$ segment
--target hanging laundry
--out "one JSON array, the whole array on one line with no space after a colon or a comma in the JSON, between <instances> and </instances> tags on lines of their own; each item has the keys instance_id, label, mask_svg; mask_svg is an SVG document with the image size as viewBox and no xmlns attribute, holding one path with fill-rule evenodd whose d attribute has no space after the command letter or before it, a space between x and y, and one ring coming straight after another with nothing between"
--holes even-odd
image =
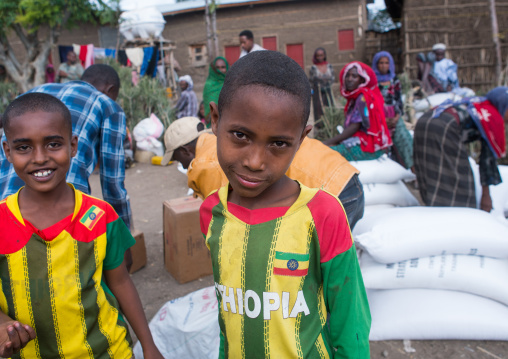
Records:
<instances>
[{"instance_id":1,"label":"hanging laundry","mask_svg":"<svg viewBox=\"0 0 508 359\"><path fill-rule=\"evenodd\" d=\"M144 52L142 48L129 48L125 50L128 58L131 62L133 65L137 67L142 65L144 57Z\"/></svg>"},{"instance_id":2,"label":"hanging laundry","mask_svg":"<svg viewBox=\"0 0 508 359\"><path fill-rule=\"evenodd\" d=\"M140 75L142 76L147 75L151 77L156 77L157 64L159 57L158 45L155 47L147 47L143 49L144 53L143 62L141 66Z\"/></svg>"},{"instance_id":3,"label":"hanging laundry","mask_svg":"<svg viewBox=\"0 0 508 359\"><path fill-rule=\"evenodd\" d=\"M85 67L86 58L88 49L87 45L81 45L80 48L80 52L78 56L80 60L83 67Z\"/></svg>"},{"instance_id":4,"label":"hanging laundry","mask_svg":"<svg viewBox=\"0 0 508 359\"><path fill-rule=\"evenodd\" d=\"M116 49L110 49L106 48L105 51L105 56L108 57L115 58L116 56Z\"/></svg>"},{"instance_id":5,"label":"hanging laundry","mask_svg":"<svg viewBox=\"0 0 508 359\"><path fill-rule=\"evenodd\" d=\"M106 56L106 49L104 48L94 47L93 53L94 59L104 59Z\"/></svg>"},{"instance_id":6,"label":"hanging laundry","mask_svg":"<svg viewBox=\"0 0 508 359\"><path fill-rule=\"evenodd\" d=\"M72 44L73 48L73 50L79 58L81 47L81 45L77 44Z\"/></svg>"},{"instance_id":7,"label":"hanging laundry","mask_svg":"<svg viewBox=\"0 0 508 359\"><path fill-rule=\"evenodd\" d=\"M67 46L59 45L58 48L60 60L60 63L63 63L67 61L67 53L74 50L73 46Z\"/></svg>"},{"instance_id":8,"label":"hanging laundry","mask_svg":"<svg viewBox=\"0 0 508 359\"><path fill-rule=\"evenodd\" d=\"M124 66L127 66L128 60L125 50L119 50L118 53L118 57L117 59L120 64Z\"/></svg>"},{"instance_id":9,"label":"hanging laundry","mask_svg":"<svg viewBox=\"0 0 508 359\"><path fill-rule=\"evenodd\" d=\"M87 53L86 55L84 67L85 69L94 64L94 46L93 44L90 44L86 45L87 49Z\"/></svg>"}]
</instances>

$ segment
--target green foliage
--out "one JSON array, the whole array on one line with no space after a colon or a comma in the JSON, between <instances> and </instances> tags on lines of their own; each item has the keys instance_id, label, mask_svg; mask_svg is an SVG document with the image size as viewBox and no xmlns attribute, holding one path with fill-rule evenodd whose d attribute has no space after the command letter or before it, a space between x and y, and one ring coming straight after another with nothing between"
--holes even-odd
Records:
<instances>
[{"instance_id":1,"label":"green foliage","mask_svg":"<svg viewBox=\"0 0 508 359\"><path fill-rule=\"evenodd\" d=\"M172 108L172 104L170 100L167 96L166 89L156 79L145 76L141 78L137 86L132 85L131 69L126 67L121 67L114 59L106 62L115 68L120 76L121 86L117 101L123 109L126 115L128 127L131 131L138 122L154 113L162 122L166 128L175 118L175 113Z\"/></svg>"},{"instance_id":2,"label":"green foliage","mask_svg":"<svg viewBox=\"0 0 508 359\"><path fill-rule=\"evenodd\" d=\"M0 82L0 114L3 114L8 104L15 99L15 98L18 94L17 90L17 86L13 83L7 82Z\"/></svg>"},{"instance_id":3,"label":"green foliage","mask_svg":"<svg viewBox=\"0 0 508 359\"><path fill-rule=\"evenodd\" d=\"M331 106L323 106L323 114L321 118L315 122L314 137L319 140L323 141L331 138L337 134L337 126L343 126L345 121L344 108L346 102L344 98L340 97L339 100L334 100L332 94L332 98L327 102L333 105Z\"/></svg>"},{"instance_id":4,"label":"green foliage","mask_svg":"<svg viewBox=\"0 0 508 359\"><path fill-rule=\"evenodd\" d=\"M103 0L96 0L92 1L84 0L0 0L0 33L4 33L8 28L14 24L18 24L27 30L28 33L34 33L43 25L47 25L50 27L71 27L76 26L80 23L85 22L113 22L119 17L114 17L115 10L111 9Z\"/></svg>"}]
</instances>

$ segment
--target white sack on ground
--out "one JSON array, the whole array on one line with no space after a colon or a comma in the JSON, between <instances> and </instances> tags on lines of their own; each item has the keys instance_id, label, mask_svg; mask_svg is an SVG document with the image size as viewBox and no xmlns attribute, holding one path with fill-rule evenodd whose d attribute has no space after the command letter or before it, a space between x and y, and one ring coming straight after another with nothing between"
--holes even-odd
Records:
<instances>
[{"instance_id":1,"label":"white sack on ground","mask_svg":"<svg viewBox=\"0 0 508 359\"><path fill-rule=\"evenodd\" d=\"M151 116L140 121L134 128L132 133L138 149L154 152L153 153L158 156L163 156L164 152L162 143L158 139L162 134L164 130L164 127L162 123L155 114L151 114Z\"/></svg>"},{"instance_id":2,"label":"white sack on ground","mask_svg":"<svg viewBox=\"0 0 508 359\"><path fill-rule=\"evenodd\" d=\"M407 207L389 209L366 216L356 224L354 231L356 244L371 255L377 262L386 263L392 263L414 258L418 258L444 254L472 254L498 258L508 258L508 225L500 221L488 213L477 209L450 207Z\"/></svg>"},{"instance_id":3,"label":"white sack on ground","mask_svg":"<svg viewBox=\"0 0 508 359\"><path fill-rule=\"evenodd\" d=\"M370 334L370 340L440 340L444 339L455 340L508 340L508 307L495 301L478 296L466 293L452 291L421 289L400 289L398 290L368 290L368 296L372 319L372 324Z\"/></svg>"},{"instance_id":4,"label":"white sack on ground","mask_svg":"<svg viewBox=\"0 0 508 359\"><path fill-rule=\"evenodd\" d=\"M407 170L399 164L390 159L386 154L375 160L361 161L351 161L351 164L360 171L359 178L362 184L375 183L394 183L401 180L410 181L416 178L414 174L409 170Z\"/></svg>"},{"instance_id":5,"label":"white sack on ground","mask_svg":"<svg viewBox=\"0 0 508 359\"><path fill-rule=\"evenodd\" d=\"M391 204L380 204L376 205L366 205L364 209L364 216L369 216L374 213L381 211L383 211L390 208L394 208L395 206Z\"/></svg>"},{"instance_id":6,"label":"white sack on ground","mask_svg":"<svg viewBox=\"0 0 508 359\"><path fill-rule=\"evenodd\" d=\"M461 291L489 298L508 305L508 285L505 284L508 277L508 259L496 259L488 257L459 255L444 255L420 258L388 264L377 263L367 253L363 252L361 257L360 264L365 287L371 289L437 289Z\"/></svg>"},{"instance_id":7,"label":"white sack on ground","mask_svg":"<svg viewBox=\"0 0 508 359\"><path fill-rule=\"evenodd\" d=\"M150 322L149 327L157 347L165 359L184 359L203 358L216 359L219 353L220 337L219 338L218 309L215 288L211 286L191 293L183 297L167 302L161 308ZM134 354L137 359L143 358L142 348L139 342L134 347Z\"/></svg>"},{"instance_id":8,"label":"white sack on ground","mask_svg":"<svg viewBox=\"0 0 508 359\"><path fill-rule=\"evenodd\" d=\"M437 106L446 101L450 99L453 101L457 101L463 98L462 97L452 92L448 92L444 93L439 93L431 95L425 98L421 99L414 100L412 106L416 112L424 112L432 108Z\"/></svg>"},{"instance_id":9,"label":"white sack on ground","mask_svg":"<svg viewBox=\"0 0 508 359\"><path fill-rule=\"evenodd\" d=\"M492 213L496 215L500 215L504 217L508 215L508 166L499 165L498 168L503 182L495 186L489 186L489 191L492 199L493 207ZM480 181L479 169L479 165L470 157L469 158L470 162L473 173L475 184L475 189L476 195L477 205L478 209L479 207L482 191L482 187Z\"/></svg>"},{"instance_id":10,"label":"white sack on ground","mask_svg":"<svg viewBox=\"0 0 508 359\"><path fill-rule=\"evenodd\" d=\"M389 204L403 207L414 206L418 206L419 202L401 180L395 183L371 183L363 184L363 188L365 197L365 206L374 205Z\"/></svg>"}]
</instances>

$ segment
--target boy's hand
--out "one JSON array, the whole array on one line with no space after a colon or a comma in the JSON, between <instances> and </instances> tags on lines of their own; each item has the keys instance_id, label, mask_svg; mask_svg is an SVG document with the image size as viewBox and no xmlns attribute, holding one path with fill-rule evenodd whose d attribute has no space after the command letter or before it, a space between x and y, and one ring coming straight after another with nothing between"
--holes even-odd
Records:
<instances>
[{"instance_id":1,"label":"boy's hand","mask_svg":"<svg viewBox=\"0 0 508 359\"><path fill-rule=\"evenodd\" d=\"M164 358L155 345L156 344L154 344L146 348L143 348L143 354L144 358L151 359L164 359Z\"/></svg>"},{"instance_id":2,"label":"boy's hand","mask_svg":"<svg viewBox=\"0 0 508 359\"><path fill-rule=\"evenodd\" d=\"M34 329L28 325L24 325L16 321L3 322L5 323L0 324L0 357L10 357L14 354L18 353L21 349L25 347L29 341L35 339L36 334Z\"/></svg>"}]
</instances>

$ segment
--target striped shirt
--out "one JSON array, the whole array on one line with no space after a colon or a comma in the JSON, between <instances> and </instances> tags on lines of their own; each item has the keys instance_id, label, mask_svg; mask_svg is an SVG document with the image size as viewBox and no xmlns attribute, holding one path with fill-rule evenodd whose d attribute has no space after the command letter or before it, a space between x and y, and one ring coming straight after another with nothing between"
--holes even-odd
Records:
<instances>
[{"instance_id":1,"label":"striped shirt","mask_svg":"<svg viewBox=\"0 0 508 359\"><path fill-rule=\"evenodd\" d=\"M211 254L217 297L220 305L219 320L221 331L220 357L231 358L328 358L332 357L369 358L368 336L370 327L370 314L355 249L344 211L337 198L323 191L301 186L301 193L296 202L289 208L266 208L252 211L227 202L228 186L223 187L205 200L201 208L201 227ZM325 325L330 312L330 325Z\"/></svg>"},{"instance_id":2,"label":"striped shirt","mask_svg":"<svg viewBox=\"0 0 508 359\"><path fill-rule=\"evenodd\" d=\"M72 81L64 84L46 84L35 88L27 92L40 92L49 94L61 100L69 109L71 113L73 132L78 138L78 148L76 156L72 158L71 165L67 175L67 182L71 183L79 190L87 194L91 193L88 179L99 162L103 199L111 205L130 229L131 223L131 209L124 183L125 175L125 166L123 142L126 135L126 121L124 112L117 103L97 90L91 85L82 81ZM3 199L19 190L25 183L17 176L12 165L7 161L3 149L0 149L0 199ZM5 133L2 137L2 141L6 140Z\"/></svg>"},{"instance_id":3,"label":"striped shirt","mask_svg":"<svg viewBox=\"0 0 508 359\"><path fill-rule=\"evenodd\" d=\"M131 341L127 326L120 313L117 300L102 280L104 270L111 270L122 264L125 250L135 242L127 227L107 203L75 190L75 209L73 214L45 230L39 230L22 218L18 203L19 192L0 202L0 309L11 318L32 326L38 336L13 358L132 358Z\"/></svg>"}]
</instances>

